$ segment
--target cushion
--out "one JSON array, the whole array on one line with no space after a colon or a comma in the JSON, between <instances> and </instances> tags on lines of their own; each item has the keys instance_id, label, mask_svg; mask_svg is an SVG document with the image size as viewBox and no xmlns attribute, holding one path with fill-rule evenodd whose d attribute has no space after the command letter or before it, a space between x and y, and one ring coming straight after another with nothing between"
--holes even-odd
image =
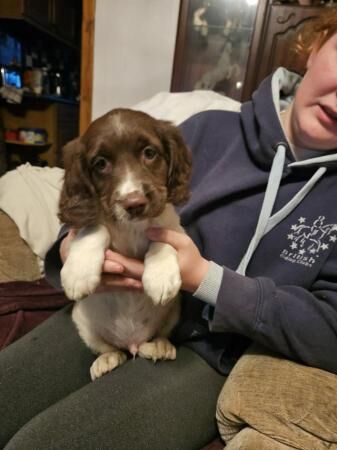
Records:
<instances>
[{"instance_id":1,"label":"cushion","mask_svg":"<svg viewBox=\"0 0 337 450\"><path fill-rule=\"evenodd\" d=\"M18 228L12 219L0 209L0 234L1 238L0 253L0 282L19 281L30 281L39 279L41 276L37 258L30 248L20 236Z\"/></svg>"},{"instance_id":2,"label":"cushion","mask_svg":"<svg viewBox=\"0 0 337 450\"><path fill-rule=\"evenodd\" d=\"M39 280L30 282L16 282L0 283L0 349L2 349L35 327L51 315L55 311L70 303L65 296L62 291L55 289L48 284L44 278Z\"/></svg>"}]
</instances>

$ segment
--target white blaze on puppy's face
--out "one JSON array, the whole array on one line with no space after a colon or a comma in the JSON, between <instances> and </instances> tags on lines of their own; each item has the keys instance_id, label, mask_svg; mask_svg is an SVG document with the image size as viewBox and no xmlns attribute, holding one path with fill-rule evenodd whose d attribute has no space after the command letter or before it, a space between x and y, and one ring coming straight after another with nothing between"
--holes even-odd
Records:
<instances>
[{"instance_id":1,"label":"white blaze on puppy's face","mask_svg":"<svg viewBox=\"0 0 337 450\"><path fill-rule=\"evenodd\" d=\"M110 118L112 123L111 124L112 128L113 127L114 132L117 136L121 135L125 132L126 128L125 123L121 117L121 116L118 112L117 114L111 115Z\"/></svg>"},{"instance_id":2,"label":"white blaze on puppy's face","mask_svg":"<svg viewBox=\"0 0 337 450\"><path fill-rule=\"evenodd\" d=\"M114 195L115 200L113 204L113 209L115 217L118 221L127 222L131 220L136 219L145 211L145 207L148 201L145 196L144 188L142 183L137 176L127 165L124 171L124 176L115 188Z\"/></svg>"},{"instance_id":3,"label":"white blaze on puppy's face","mask_svg":"<svg viewBox=\"0 0 337 450\"><path fill-rule=\"evenodd\" d=\"M119 200L124 198L131 193L136 192L140 192L138 193L144 194L142 185L141 184L136 178L134 173L127 167L125 173L125 175L123 179L116 187L116 196Z\"/></svg>"}]
</instances>

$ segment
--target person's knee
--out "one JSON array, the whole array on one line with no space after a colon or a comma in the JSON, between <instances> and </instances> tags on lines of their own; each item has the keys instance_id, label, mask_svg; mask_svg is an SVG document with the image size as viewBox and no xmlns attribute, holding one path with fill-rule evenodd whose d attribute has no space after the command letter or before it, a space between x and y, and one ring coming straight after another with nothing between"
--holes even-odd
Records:
<instances>
[{"instance_id":1,"label":"person's knee","mask_svg":"<svg viewBox=\"0 0 337 450\"><path fill-rule=\"evenodd\" d=\"M318 448L324 448L322 442L337 443L337 377L333 374L318 369L312 368L287 360L268 352L264 353L258 349L251 348L238 362L227 380L218 400L217 415L219 430L224 440L229 441L244 427L248 425L271 437L278 436L278 440L286 444L297 443L308 449L314 444Z\"/></svg>"},{"instance_id":2,"label":"person's knee","mask_svg":"<svg viewBox=\"0 0 337 450\"><path fill-rule=\"evenodd\" d=\"M251 428L247 427L239 432L226 446L226 450L293 450L294 448L276 441L273 439Z\"/></svg>"},{"instance_id":3,"label":"person's knee","mask_svg":"<svg viewBox=\"0 0 337 450\"><path fill-rule=\"evenodd\" d=\"M222 438L227 442L231 440L246 424L254 423L254 416L259 404L259 396L255 390L261 390L258 385L261 381L259 374L258 374L260 362L256 361L256 356L246 352L239 360L228 377L218 398L216 415L219 431Z\"/></svg>"},{"instance_id":4,"label":"person's knee","mask_svg":"<svg viewBox=\"0 0 337 450\"><path fill-rule=\"evenodd\" d=\"M218 398L216 410L216 418L220 435L222 439L226 442L230 441L238 432L242 427L242 423L238 416L239 410L239 395L236 390L231 378L229 377L226 381L224 385Z\"/></svg>"}]
</instances>

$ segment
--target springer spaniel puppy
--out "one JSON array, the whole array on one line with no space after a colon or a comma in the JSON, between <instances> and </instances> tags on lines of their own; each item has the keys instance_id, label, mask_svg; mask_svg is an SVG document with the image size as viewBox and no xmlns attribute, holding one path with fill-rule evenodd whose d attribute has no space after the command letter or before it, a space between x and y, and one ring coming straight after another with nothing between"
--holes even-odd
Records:
<instances>
[{"instance_id":1,"label":"springer spaniel puppy","mask_svg":"<svg viewBox=\"0 0 337 450\"><path fill-rule=\"evenodd\" d=\"M93 122L83 136L67 144L64 148L65 179L60 199L59 216L62 222L78 231L70 246L69 254L61 271L61 282L67 297L75 301L72 316L82 339L91 350L99 355L91 366L90 373L93 380L112 370L125 362L129 353L154 360L163 359L176 359L176 348L169 342L168 337L179 318L179 292L181 281L176 251L165 243L149 242L145 235L146 229L151 226L165 227L184 233L173 205L179 205L188 199L188 186L191 168L191 158L178 129L168 122L155 119L142 112L126 109L115 109ZM100 281L105 252L109 248L126 256L144 260L145 267L142 281L144 292L119 290L103 293L94 293Z\"/></svg>"}]
</instances>

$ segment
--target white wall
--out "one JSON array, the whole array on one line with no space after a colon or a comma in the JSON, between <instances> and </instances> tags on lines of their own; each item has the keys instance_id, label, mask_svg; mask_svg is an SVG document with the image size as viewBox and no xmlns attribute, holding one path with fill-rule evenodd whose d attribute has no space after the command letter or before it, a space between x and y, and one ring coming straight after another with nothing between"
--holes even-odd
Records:
<instances>
[{"instance_id":1,"label":"white wall","mask_svg":"<svg viewBox=\"0 0 337 450\"><path fill-rule=\"evenodd\" d=\"M178 16L180 0L96 0L93 93L92 119L94 119L111 109L120 106L128 107L161 91L169 91L172 71Z\"/></svg>"}]
</instances>

